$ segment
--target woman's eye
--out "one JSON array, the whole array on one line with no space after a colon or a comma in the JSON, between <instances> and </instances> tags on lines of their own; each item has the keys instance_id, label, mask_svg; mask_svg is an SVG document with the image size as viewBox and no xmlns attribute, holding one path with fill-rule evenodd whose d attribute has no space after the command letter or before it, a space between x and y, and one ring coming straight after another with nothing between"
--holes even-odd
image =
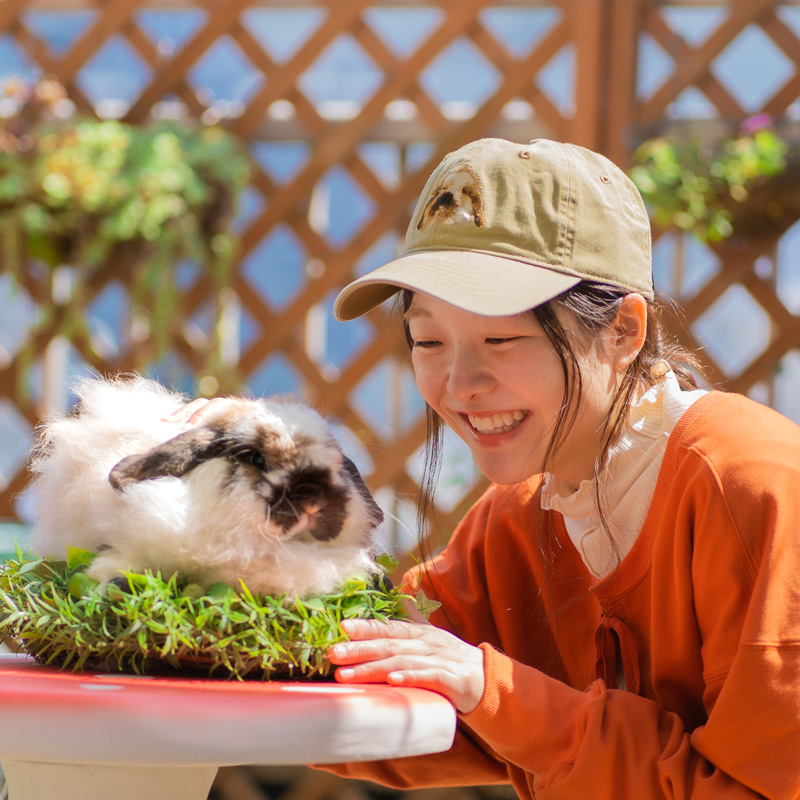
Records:
<instances>
[{"instance_id":1,"label":"woman's eye","mask_svg":"<svg viewBox=\"0 0 800 800\"><path fill-rule=\"evenodd\" d=\"M510 337L489 337L485 340L487 344L500 344L509 343L517 340L522 337L515 336Z\"/></svg>"},{"instance_id":2,"label":"woman's eye","mask_svg":"<svg viewBox=\"0 0 800 800\"><path fill-rule=\"evenodd\" d=\"M422 348L422 349L435 347L441 344L441 342L434 340L414 340L412 346L415 348Z\"/></svg>"}]
</instances>

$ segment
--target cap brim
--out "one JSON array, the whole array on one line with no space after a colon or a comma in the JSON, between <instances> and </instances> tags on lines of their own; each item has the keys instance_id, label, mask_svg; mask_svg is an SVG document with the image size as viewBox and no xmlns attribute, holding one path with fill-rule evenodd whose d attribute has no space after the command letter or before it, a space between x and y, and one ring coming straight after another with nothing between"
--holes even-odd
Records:
<instances>
[{"instance_id":1,"label":"cap brim","mask_svg":"<svg viewBox=\"0 0 800 800\"><path fill-rule=\"evenodd\" d=\"M487 316L503 316L521 313L548 301L578 284L582 278L511 258L481 252L456 250L438 250L412 253L389 263L352 282L339 293L334 305L334 313L339 320L350 320L365 314L402 289L423 292L469 312Z\"/></svg>"}]
</instances>

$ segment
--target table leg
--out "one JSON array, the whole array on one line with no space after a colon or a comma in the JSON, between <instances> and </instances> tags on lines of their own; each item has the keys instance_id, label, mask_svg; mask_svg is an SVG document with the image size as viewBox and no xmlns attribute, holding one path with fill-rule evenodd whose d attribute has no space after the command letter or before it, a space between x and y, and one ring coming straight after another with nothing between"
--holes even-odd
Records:
<instances>
[{"instance_id":1,"label":"table leg","mask_svg":"<svg viewBox=\"0 0 800 800\"><path fill-rule=\"evenodd\" d=\"M2 765L8 788L8 800L129 800L207 800L217 769L209 766L191 767L133 767L121 765L79 765L29 761L3 760Z\"/></svg>"}]
</instances>

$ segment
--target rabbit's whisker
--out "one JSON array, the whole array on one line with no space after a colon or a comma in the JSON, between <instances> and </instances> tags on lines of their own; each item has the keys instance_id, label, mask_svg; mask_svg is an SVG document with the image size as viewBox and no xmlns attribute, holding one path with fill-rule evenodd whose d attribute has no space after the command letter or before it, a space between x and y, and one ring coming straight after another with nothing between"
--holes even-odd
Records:
<instances>
[{"instance_id":1,"label":"rabbit's whisker","mask_svg":"<svg viewBox=\"0 0 800 800\"><path fill-rule=\"evenodd\" d=\"M390 511L384 510L384 515L389 518L393 520L396 524L398 528L411 535L414 536L416 535L409 525L403 522L400 517L395 514L391 513Z\"/></svg>"}]
</instances>

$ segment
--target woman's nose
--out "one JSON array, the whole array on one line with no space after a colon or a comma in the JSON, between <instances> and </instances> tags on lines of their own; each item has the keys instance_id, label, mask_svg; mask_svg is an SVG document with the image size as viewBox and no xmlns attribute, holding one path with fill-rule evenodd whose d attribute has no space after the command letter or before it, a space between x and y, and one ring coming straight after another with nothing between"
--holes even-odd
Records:
<instances>
[{"instance_id":1,"label":"woman's nose","mask_svg":"<svg viewBox=\"0 0 800 800\"><path fill-rule=\"evenodd\" d=\"M487 369L487 365L476 354L468 352L454 353L451 361L447 384L449 392L454 399L461 401L466 401L481 393L488 391L493 383L491 372Z\"/></svg>"}]
</instances>

